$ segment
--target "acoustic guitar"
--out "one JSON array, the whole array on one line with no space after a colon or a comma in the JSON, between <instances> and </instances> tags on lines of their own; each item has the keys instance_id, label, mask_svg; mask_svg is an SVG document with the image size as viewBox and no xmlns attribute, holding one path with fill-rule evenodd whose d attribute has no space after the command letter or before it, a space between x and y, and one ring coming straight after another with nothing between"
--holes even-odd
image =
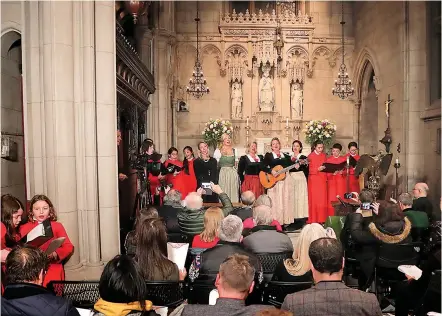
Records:
<instances>
[{"instance_id":1,"label":"acoustic guitar","mask_svg":"<svg viewBox=\"0 0 442 316\"><path fill-rule=\"evenodd\" d=\"M259 176L260 182L265 189L269 189L275 186L279 181L283 181L286 177L286 172L291 170L291 169L295 168L296 163L300 164L301 165L307 165L308 163L308 159L302 159L300 160L299 160L294 164L288 167L284 168L280 165L275 166L275 167L271 170L276 172L276 176L273 176L273 174L262 171L259 174Z\"/></svg>"}]
</instances>

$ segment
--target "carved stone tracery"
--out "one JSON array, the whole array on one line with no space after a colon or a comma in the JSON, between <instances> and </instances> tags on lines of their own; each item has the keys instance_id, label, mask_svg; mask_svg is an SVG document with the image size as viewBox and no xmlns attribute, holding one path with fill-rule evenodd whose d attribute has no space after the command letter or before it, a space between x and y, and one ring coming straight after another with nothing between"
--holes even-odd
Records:
<instances>
[{"instance_id":1,"label":"carved stone tracery","mask_svg":"<svg viewBox=\"0 0 442 316\"><path fill-rule=\"evenodd\" d=\"M247 52L242 46L238 45L233 45L227 49L226 54L225 68L227 69L228 77L229 82L235 82L233 81L243 82L243 76L244 72L247 68L248 64L247 57Z\"/></svg>"}]
</instances>

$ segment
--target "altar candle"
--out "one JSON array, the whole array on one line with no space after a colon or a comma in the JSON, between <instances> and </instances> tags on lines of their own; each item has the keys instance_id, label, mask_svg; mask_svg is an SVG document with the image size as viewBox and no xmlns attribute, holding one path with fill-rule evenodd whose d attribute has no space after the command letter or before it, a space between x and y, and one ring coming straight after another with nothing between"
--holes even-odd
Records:
<instances>
[{"instance_id":1,"label":"altar candle","mask_svg":"<svg viewBox=\"0 0 442 316\"><path fill-rule=\"evenodd\" d=\"M249 118L247 115L246 126L249 126Z\"/></svg>"},{"instance_id":2,"label":"altar candle","mask_svg":"<svg viewBox=\"0 0 442 316\"><path fill-rule=\"evenodd\" d=\"M286 120L286 124L287 128L289 125L288 120L289 120L287 116Z\"/></svg>"},{"instance_id":3,"label":"altar candle","mask_svg":"<svg viewBox=\"0 0 442 316\"><path fill-rule=\"evenodd\" d=\"M396 162L395 160L396 164L399 164L399 158L396 158Z\"/></svg>"},{"instance_id":4,"label":"altar candle","mask_svg":"<svg viewBox=\"0 0 442 316\"><path fill-rule=\"evenodd\" d=\"M346 160L346 164L349 165L349 160L350 162L349 157L350 156L347 156Z\"/></svg>"}]
</instances>

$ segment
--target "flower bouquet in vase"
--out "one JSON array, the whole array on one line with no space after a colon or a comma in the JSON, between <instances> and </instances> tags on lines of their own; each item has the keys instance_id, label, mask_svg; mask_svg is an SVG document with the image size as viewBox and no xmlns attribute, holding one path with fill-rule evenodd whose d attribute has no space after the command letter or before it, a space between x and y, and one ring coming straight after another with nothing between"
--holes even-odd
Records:
<instances>
[{"instance_id":1,"label":"flower bouquet in vase","mask_svg":"<svg viewBox=\"0 0 442 316\"><path fill-rule=\"evenodd\" d=\"M232 136L233 128L231 122L227 120L215 119L210 118L206 124L205 122L205 127L202 133L204 141L214 150L216 149L218 145L221 141L221 138L224 133Z\"/></svg>"},{"instance_id":2,"label":"flower bouquet in vase","mask_svg":"<svg viewBox=\"0 0 442 316\"><path fill-rule=\"evenodd\" d=\"M325 147L329 147L331 144L336 132L336 125L325 118L324 120L312 120L307 123L304 129L306 142L313 146L314 143L319 140L324 143Z\"/></svg>"}]
</instances>

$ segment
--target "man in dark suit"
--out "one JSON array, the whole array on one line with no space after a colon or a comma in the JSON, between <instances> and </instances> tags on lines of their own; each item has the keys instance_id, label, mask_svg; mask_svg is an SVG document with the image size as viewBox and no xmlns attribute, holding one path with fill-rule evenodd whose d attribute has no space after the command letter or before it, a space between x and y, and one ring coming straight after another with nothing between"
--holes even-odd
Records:
<instances>
[{"instance_id":1,"label":"man in dark suit","mask_svg":"<svg viewBox=\"0 0 442 316\"><path fill-rule=\"evenodd\" d=\"M342 281L343 270L344 266L344 252L341 243L335 239L331 238L321 238L311 243L309 250L309 255L311 262L311 269L315 283L312 288L292 294L287 295L281 308L289 311L298 316L363 316L368 315L375 316L381 316L382 314L379 304L374 294L367 293L347 287Z\"/></svg>"},{"instance_id":2,"label":"man in dark suit","mask_svg":"<svg viewBox=\"0 0 442 316\"><path fill-rule=\"evenodd\" d=\"M233 254L226 259L220 266L215 283L219 296L215 305L186 305L180 315L185 316L187 315L192 316L196 315L201 316L225 315L234 316L248 316L256 315L260 310L269 308L265 305L253 305L245 306L245 300L254 287L254 283L255 269L249 260L248 256L237 254Z\"/></svg>"},{"instance_id":3,"label":"man in dark suit","mask_svg":"<svg viewBox=\"0 0 442 316\"><path fill-rule=\"evenodd\" d=\"M253 214L252 207L256 199L254 193L251 191L246 191L242 192L241 197L242 206L234 209L230 214L235 215L241 218L242 221L253 216Z\"/></svg>"},{"instance_id":4,"label":"man in dark suit","mask_svg":"<svg viewBox=\"0 0 442 316\"><path fill-rule=\"evenodd\" d=\"M430 221L434 220L433 217L433 207L431 202L428 198L427 196L429 191L428 185L425 183L416 183L416 184L413 189L413 194L415 198L412 208L416 211L421 211L426 213Z\"/></svg>"},{"instance_id":5,"label":"man in dark suit","mask_svg":"<svg viewBox=\"0 0 442 316\"><path fill-rule=\"evenodd\" d=\"M158 213L159 217L163 218L165 222L167 230L168 236L168 241L175 242L181 242L181 233L179 225L177 216L178 212L183 210L181 202L181 194L178 190L170 189L166 194L163 201L163 205L158 208ZM173 240L170 240L172 236Z\"/></svg>"}]
</instances>

